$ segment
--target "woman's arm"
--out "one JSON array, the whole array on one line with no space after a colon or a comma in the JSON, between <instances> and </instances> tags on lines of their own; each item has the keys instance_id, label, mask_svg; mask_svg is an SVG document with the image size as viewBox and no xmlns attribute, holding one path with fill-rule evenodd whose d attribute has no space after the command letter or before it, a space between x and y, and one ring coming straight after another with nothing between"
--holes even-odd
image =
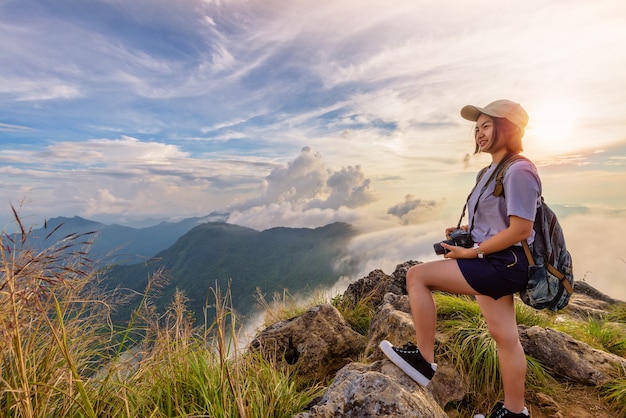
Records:
<instances>
[{"instance_id":1,"label":"woman's arm","mask_svg":"<svg viewBox=\"0 0 626 418\"><path fill-rule=\"evenodd\" d=\"M516 216L509 216L509 227L501 231L480 244L479 248L482 253L489 254L503 250L530 237L533 229L533 222ZM466 248L453 246L443 243L441 245L449 251L443 256L446 258L476 258L478 255L478 250L471 248Z\"/></svg>"}]
</instances>

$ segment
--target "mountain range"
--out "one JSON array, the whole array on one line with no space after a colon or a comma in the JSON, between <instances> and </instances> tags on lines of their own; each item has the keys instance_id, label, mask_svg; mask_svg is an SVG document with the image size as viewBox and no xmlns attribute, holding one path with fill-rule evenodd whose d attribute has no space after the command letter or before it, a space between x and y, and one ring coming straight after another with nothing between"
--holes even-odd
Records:
<instances>
[{"instance_id":1,"label":"mountain range","mask_svg":"<svg viewBox=\"0 0 626 418\"><path fill-rule=\"evenodd\" d=\"M30 237L31 243L42 248L71 234L93 236L88 255L99 269L101 286L106 289L118 288L136 295L129 304L117 307L113 318L115 322L127 320L148 283L156 272L162 272L157 293L151 296L151 302L161 313L172 300L177 289L182 291L188 299L188 307L196 320L203 318L205 308L211 295L211 289L218 289L223 296L230 289L233 308L241 315L251 314L258 307L257 294L267 295L270 301L274 294L286 292L292 295L333 285L340 277L354 273L355 266L351 265L345 249L356 231L350 224L336 223L317 228L293 228L279 227L260 231L223 222L206 222L219 217L219 213L209 217L185 219L176 223L165 222L145 228L132 228L119 225L108 225L81 218L55 218L46 222L45 227L31 232Z\"/></svg>"},{"instance_id":2,"label":"mountain range","mask_svg":"<svg viewBox=\"0 0 626 418\"><path fill-rule=\"evenodd\" d=\"M28 240L35 248L42 249L55 243L71 234L89 234L92 242L89 247L90 258L99 266L115 264L131 264L143 261L174 244L180 237L199 224L211 221L224 221L228 216L220 213L212 213L204 217L190 217L177 222L168 222L164 221L147 227L137 228L115 224L106 224L86 219L76 216L72 218L66 217L58 217L47 220L42 228L32 230Z\"/></svg>"}]
</instances>

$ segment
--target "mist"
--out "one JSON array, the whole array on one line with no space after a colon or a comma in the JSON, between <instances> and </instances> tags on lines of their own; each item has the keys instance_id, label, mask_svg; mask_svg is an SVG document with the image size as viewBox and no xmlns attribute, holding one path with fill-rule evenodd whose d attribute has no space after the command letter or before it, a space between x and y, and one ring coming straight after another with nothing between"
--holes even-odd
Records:
<instances>
[{"instance_id":1,"label":"mist","mask_svg":"<svg viewBox=\"0 0 626 418\"><path fill-rule=\"evenodd\" d=\"M567 247L573 257L574 275L576 281L584 281L603 293L615 299L626 301L626 248L621 244L622 237L626 236L626 216L622 213L605 214L593 213L577 214L560 218L560 222L565 234ZM379 269L388 274L392 274L397 265L410 260L426 262L442 258L434 254L433 243L442 241L445 227L449 226L444 220L412 225L404 225L363 233L352 240L348 248L350 260L339 260L340 263L349 261L358 266L358 273L349 282L368 275L371 271ZM347 285L345 277L340 283L344 290Z\"/></svg>"},{"instance_id":2,"label":"mist","mask_svg":"<svg viewBox=\"0 0 626 418\"><path fill-rule=\"evenodd\" d=\"M305 146L292 161L273 170L265 179L264 186L257 196L233 208L228 222L259 229L275 226L300 227L319 227L334 222L348 222L360 232L346 248L346 256L336 261L339 268L349 265L356 273L351 277L344 277L328 292L335 294L343 292L348 284L378 269L390 275L398 264L411 260L425 262L442 258L434 253L433 244L444 239L444 229L457 223L456 210L452 212L452 219L447 213L445 200L436 201L406 194L403 201L388 201L386 214L377 216L368 211L368 205L376 200L379 194L371 185L369 176L357 165L338 168L329 167L320 154ZM564 231L568 248L573 258L575 279L584 281L613 298L626 301L626 251L621 244L621 237L626 236L626 212L605 210L583 206L573 207L551 204L558 216Z\"/></svg>"},{"instance_id":3,"label":"mist","mask_svg":"<svg viewBox=\"0 0 626 418\"><path fill-rule=\"evenodd\" d=\"M592 286L611 297L626 302L626 248L623 244L623 238L626 233L626 216L622 213L592 213L581 215L573 215L560 220L566 238L566 242L573 259L574 273L575 280L585 281Z\"/></svg>"}]
</instances>

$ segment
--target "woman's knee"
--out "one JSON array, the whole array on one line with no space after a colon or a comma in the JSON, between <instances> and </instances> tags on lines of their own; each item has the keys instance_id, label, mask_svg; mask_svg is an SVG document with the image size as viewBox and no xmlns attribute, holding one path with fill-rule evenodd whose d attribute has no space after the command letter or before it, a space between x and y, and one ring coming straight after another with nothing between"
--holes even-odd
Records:
<instances>
[{"instance_id":1,"label":"woman's knee","mask_svg":"<svg viewBox=\"0 0 626 418\"><path fill-rule=\"evenodd\" d=\"M428 275L425 267L426 265L422 263L413 266L407 271L406 276L406 283L407 291L410 292L415 289L424 287L429 288L427 281L428 281Z\"/></svg>"},{"instance_id":2,"label":"woman's knee","mask_svg":"<svg viewBox=\"0 0 626 418\"><path fill-rule=\"evenodd\" d=\"M495 300L487 296L480 295L476 297L482 313L486 321L489 332L491 336L499 346L507 346L514 345L519 343L519 335L515 313L515 309L512 295L504 296Z\"/></svg>"},{"instance_id":3,"label":"woman's knee","mask_svg":"<svg viewBox=\"0 0 626 418\"><path fill-rule=\"evenodd\" d=\"M415 280L416 277L419 276L419 269L421 265L422 264L416 264L418 265L414 265L407 270L406 277L407 280Z\"/></svg>"},{"instance_id":4,"label":"woman's knee","mask_svg":"<svg viewBox=\"0 0 626 418\"><path fill-rule=\"evenodd\" d=\"M515 347L520 344L519 335L518 331L517 326L502 326L498 327L494 326L489 326L489 332L498 347L504 348L509 347Z\"/></svg>"},{"instance_id":5,"label":"woman's knee","mask_svg":"<svg viewBox=\"0 0 626 418\"><path fill-rule=\"evenodd\" d=\"M414 284L421 281L424 277L423 272L423 264L417 264L408 269L406 274L406 278L407 286L410 284Z\"/></svg>"}]
</instances>

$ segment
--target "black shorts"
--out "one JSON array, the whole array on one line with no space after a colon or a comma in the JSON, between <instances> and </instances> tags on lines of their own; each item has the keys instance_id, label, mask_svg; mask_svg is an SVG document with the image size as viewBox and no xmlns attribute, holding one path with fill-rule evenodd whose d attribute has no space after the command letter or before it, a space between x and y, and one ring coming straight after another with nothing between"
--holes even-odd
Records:
<instances>
[{"instance_id":1,"label":"black shorts","mask_svg":"<svg viewBox=\"0 0 626 418\"><path fill-rule=\"evenodd\" d=\"M528 280L528 260L522 246L513 246L504 250L494 253L486 255L483 259L478 258L472 259L456 259L462 273L469 285L479 293L497 299L505 295L513 294L525 288Z\"/></svg>"}]
</instances>

